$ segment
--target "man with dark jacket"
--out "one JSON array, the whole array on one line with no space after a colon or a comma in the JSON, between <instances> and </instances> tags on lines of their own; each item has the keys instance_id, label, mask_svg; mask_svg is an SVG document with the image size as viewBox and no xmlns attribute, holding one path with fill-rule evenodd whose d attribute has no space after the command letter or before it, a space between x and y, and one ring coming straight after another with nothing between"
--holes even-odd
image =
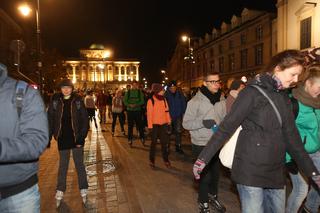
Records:
<instances>
[{"instance_id":1,"label":"man with dark jacket","mask_svg":"<svg viewBox=\"0 0 320 213\"><path fill-rule=\"evenodd\" d=\"M0 143L0 212L40 212L40 195L38 185L38 179L37 175L38 169L38 159L47 146L48 142L48 122L43 101L38 91L31 87L27 86L25 82L15 80L7 76L7 70L5 66L0 63ZM26 86L24 92L22 87L17 94L17 86L22 84Z\"/></svg>"},{"instance_id":2,"label":"man with dark jacket","mask_svg":"<svg viewBox=\"0 0 320 213\"><path fill-rule=\"evenodd\" d=\"M184 153L181 146L181 142L182 124L183 115L184 115L186 108L186 101L184 96L181 92L177 90L177 85L176 81L171 81L168 86L169 89L166 91L165 96L169 106L169 112L172 120L171 121L172 129L175 134L175 138L176 152L183 154Z\"/></svg>"},{"instance_id":3,"label":"man with dark jacket","mask_svg":"<svg viewBox=\"0 0 320 213\"><path fill-rule=\"evenodd\" d=\"M67 174L70 156L70 152L72 151L72 155L78 175L79 180L78 182L83 203L86 203L88 185L86 172L83 160L83 148L89 125L87 112L81 97L73 93L73 83L68 79L64 79L60 84L61 92L54 95L49 105L48 111L48 115L50 131L50 140L52 136L58 141L59 156L60 158L59 165L58 178L56 192L56 201L57 207L59 206L62 199L63 199L63 195L66 190L66 176Z\"/></svg>"}]
</instances>

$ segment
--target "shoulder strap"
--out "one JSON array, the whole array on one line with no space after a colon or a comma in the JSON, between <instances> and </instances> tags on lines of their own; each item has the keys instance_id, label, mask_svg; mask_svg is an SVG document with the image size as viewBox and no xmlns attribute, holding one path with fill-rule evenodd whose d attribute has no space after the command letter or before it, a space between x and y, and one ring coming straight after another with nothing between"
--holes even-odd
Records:
<instances>
[{"instance_id":1,"label":"shoulder strap","mask_svg":"<svg viewBox=\"0 0 320 213\"><path fill-rule=\"evenodd\" d=\"M292 96L290 98L292 105L292 109L295 119L298 117L299 111L299 104L297 99Z\"/></svg>"},{"instance_id":2,"label":"shoulder strap","mask_svg":"<svg viewBox=\"0 0 320 213\"><path fill-rule=\"evenodd\" d=\"M256 85L250 85L255 88L262 94L266 97L273 108L275 112L281 127L282 127L282 120L279 112L277 108L274 103L270 98L265 92L264 90L263 92L263 89Z\"/></svg>"},{"instance_id":3,"label":"shoulder strap","mask_svg":"<svg viewBox=\"0 0 320 213\"><path fill-rule=\"evenodd\" d=\"M28 84L26 82L18 80L16 83L15 92L15 100L17 109L18 117L20 118L23 105L23 99L27 90L28 86Z\"/></svg>"}]
</instances>

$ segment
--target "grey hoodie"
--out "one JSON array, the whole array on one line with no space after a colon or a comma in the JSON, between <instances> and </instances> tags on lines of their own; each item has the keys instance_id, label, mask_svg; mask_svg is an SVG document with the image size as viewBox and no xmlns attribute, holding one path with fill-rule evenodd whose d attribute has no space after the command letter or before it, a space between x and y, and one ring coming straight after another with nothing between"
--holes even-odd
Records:
<instances>
[{"instance_id":1,"label":"grey hoodie","mask_svg":"<svg viewBox=\"0 0 320 213\"><path fill-rule=\"evenodd\" d=\"M48 123L44 105L42 99L37 90L30 87L28 88L23 100L23 105L20 118L19 119L15 102L15 86L17 81L7 76L7 69L0 63L0 188L8 186L12 186L23 182L38 172L38 158L45 149L48 143Z\"/></svg>"}]
</instances>

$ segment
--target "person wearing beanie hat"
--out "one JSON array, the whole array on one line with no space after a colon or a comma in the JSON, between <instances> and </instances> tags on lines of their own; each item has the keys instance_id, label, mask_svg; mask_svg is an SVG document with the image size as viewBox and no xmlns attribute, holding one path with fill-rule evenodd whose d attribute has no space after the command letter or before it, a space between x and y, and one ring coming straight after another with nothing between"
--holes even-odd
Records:
<instances>
[{"instance_id":1,"label":"person wearing beanie hat","mask_svg":"<svg viewBox=\"0 0 320 213\"><path fill-rule=\"evenodd\" d=\"M87 176L83 160L83 149L89 126L87 110L81 97L74 93L73 92L73 85L70 79L64 79L59 84L61 92L54 94L48 108L49 132L49 140L53 136L58 143L59 157L59 165L55 199L56 198L56 206L59 207L65 191L66 191L66 180L70 156L70 152L72 152L72 156L75 163L75 167L78 174L79 181L78 182L83 203L86 203L88 185Z\"/></svg>"},{"instance_id":2,"label":"person wearing beanie hat","mask_svg":"<svg viewBox=\"0 0 320 213\"><path fill-rule=\"evenodd\" d=\"M186 101L185 97L182 93L182 92L177 89L177 84L175 80L172 80L168 85L168 89L165 94L165 96L169 106L169 112L172 120L171 124L171 128L172 132L175 136L175 150L177 153L184 154L181 144L181 136L183 128L182 127L182 119L186 109ZM167 148L170 149L170 147Z\"/></svg>"},{"instance_id":3,"label":"person wearing beanie hat","mask_svg":"<svg viewBox=\"0 0 320 213\"><path fill-rule=\"evenodd\" d=\"M153 132L151 133L152 141L150 147L149 157L151 169L155 167L155 155L156 149L157 139L160 138L161 147L163 160L164 160L166 167L170 168L171 165L168 159L168 152L167 145L169 141L169 136L167 133L169 125L170 127L171 120L169 112L169 107L167 102L164 96L164 90L161 84L155 83L151 85L152 87L153 96L148 100L147 105L147 115L148 127Z\"/></svg>"},{"instance_id":4,"label":"person wearing beanie hat","mask_svg":"<svg viewBox=\"0 0 320 213\"><path fill-rule=\"evenodd\" d=\"M72 87L73 90L74 86L71 80L69 79L63 79L59 84L59 86L60 88L64 86L68 86Z\"/></svg>"},{"instance_id":5,"label":"person wearing beanie hat","mask_svg":"<svg viewBox=\"0 0 320 213\"><path fill-rule=\"evenodd\" d=\"M163 86L161 84L157 83L153 83L151 89L152 87L152 91L155 95L156 94L163 90Z\"/></svg>"},{"instance_id":6,"label":"person wearing beanie hat","mask_svg":"<svg viewBox=\"0 0 320 213\"><path fill-rule=\"evenodd\" d=\"M168 87L176 87L177 86L177 82L174 80L173 80L168 83Z\"/></svg>"}]
</instances>

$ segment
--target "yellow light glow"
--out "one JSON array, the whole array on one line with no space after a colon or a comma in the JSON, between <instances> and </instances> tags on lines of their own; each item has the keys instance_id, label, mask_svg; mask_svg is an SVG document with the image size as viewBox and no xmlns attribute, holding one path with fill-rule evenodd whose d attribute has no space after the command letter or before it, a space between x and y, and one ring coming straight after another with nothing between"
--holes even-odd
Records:
<instances>
[{"instance_id":1,"label":"yellow light glow","mask_svg":"<svg viewBox=\"0 0 320 213\"><path fill-rule=\"evenodd\" d=\"M23 4L19 6L18 9L23 16L29 16L32 10L31 10L30 6L26 4Z\"/></svg>"},{"instance_id":2,"label":"yellow light glow","mask_svg":"<svg viewBox=\"0 0 320 213\"><path fill-rule=\"evenodd\" d=\"M101 69L104 69L105 67L105 65L104 64L100 64L97 66Z\"/></svg>"},{"instance_id":3,"label":"yellow light glow","mask_svg":"<svg viewBox=\"0 0 320 213\"><path fill-rule=\"evenodd\" d=\"M109 58L111 56L112 52L109 50L104 50L103 54L103 58Z\"/></svg>"},{"instance_id":4,"label":"yellow light glow","mask_svg":"<svg viewBox=\"0 0 320 213\"><path fill-rule=\"evenodd\" d=\"M184 36L181 36L182 41L185 42L187 41L189 37L186 35L182 35Z\"/></svg>"}]
</instances>

